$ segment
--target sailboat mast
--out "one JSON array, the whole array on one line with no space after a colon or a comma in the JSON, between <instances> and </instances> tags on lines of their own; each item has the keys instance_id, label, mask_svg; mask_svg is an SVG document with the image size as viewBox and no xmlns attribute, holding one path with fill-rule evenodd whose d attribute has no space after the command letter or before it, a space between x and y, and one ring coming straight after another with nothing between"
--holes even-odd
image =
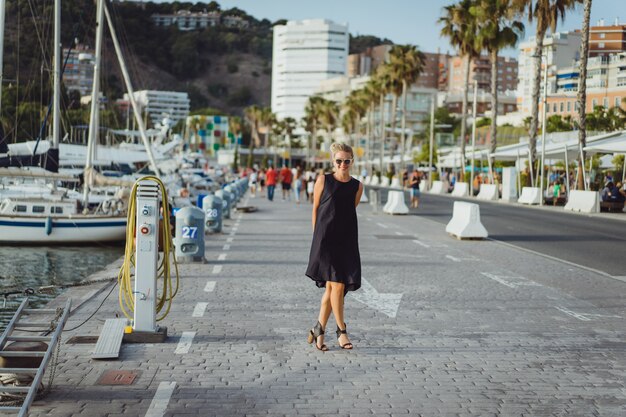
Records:
<instances>
[{"instance_id":1,"label":"sailboat mast","mask_svg":"<svg viewBox=\"0 0 626 417\"><path fill-rule=\"evenodd\" d=\"M84 172L83 202L86 209L88 202L88 197L89 189L93 175L93 150L98 137L98 132L99 128L98 123L99 101L100 78L101 68L101 58L103 31L103 20L104 0L97 0L96 33L96 39L94 63L94 74L91 101L91 108L86 160Z\"/></svg>"},{"instance_id":2,"label":"sailboat mast","mask_svg":"<svg viewBox=\"0 0 626 417\"><path fill-rule=\"evenodd\" d=\"M60 111L61 89L61 61L62 57L61 50L61 0L55 0L54 5L54 46L53 50L54 62L54 74L53 79L54 83L53 100L53 133L52 148L57 150L59 146L60 130Z\"/></svg>"},{"instance_id":3,"label":"sailboat mast","mask_svg":"<svg viewBox=\"0 0 626 417\"><path fill-rule=\"evenodd\" d=\"M105 4L104 10L115 49L116 53L122 72L123 77L126 85L129 98L140 133L143 142L152 168L156 176L159 177L160 173L153 155L152 148L148 140L146 132L145 124L141 116L141 113L135 99L134 92L121 50L113 23L106 5Z\"/></svg>"},{"instance_id":4,"label":"sailboat mast","mask_svg":"<svg viewBox=\"0 0 626 417\"><path fill-rule=\"evenodd\" d=\"M6 0L0 0L0 115L1 113L2 94L3 78L3 56L4 48L3 50L4 40L5 16Z\"/></svg>"}]
</instances>

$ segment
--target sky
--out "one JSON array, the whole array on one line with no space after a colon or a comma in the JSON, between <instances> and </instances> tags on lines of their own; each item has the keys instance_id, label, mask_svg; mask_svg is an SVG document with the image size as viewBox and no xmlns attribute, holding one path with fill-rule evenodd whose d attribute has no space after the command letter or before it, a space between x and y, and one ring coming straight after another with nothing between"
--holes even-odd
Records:
<instances>
[{"instance_id":1,"label":"sky","mask_svg":"<svg viewBox=\"0 0 626 417\"><path fill-rule=\"evenodd\" d=\"M339 23L347 23L352 34L367 34L390 39L395 43L416 45L425 52L436 52L439 47L441 52L453 51L446 39L439 36L440 28L437 23L444 6L455 3L456 0L285 0L217 0L223 9L238 7L258 19L266 18L272 22L282 18L293 20L320 18L326 18ZM591 19L593 25L602 17L607 24L612 23L619 17L621 22L626 23L626 0L594 0ZM567 30L579 29L582 24L582 6L570 13L564 23L560 25L560 29ZM525 37L534 35L534 28L527 25ZM509 50L504 53L510 56L517 55L515 50Z\"/></svg>"}]
</instances>

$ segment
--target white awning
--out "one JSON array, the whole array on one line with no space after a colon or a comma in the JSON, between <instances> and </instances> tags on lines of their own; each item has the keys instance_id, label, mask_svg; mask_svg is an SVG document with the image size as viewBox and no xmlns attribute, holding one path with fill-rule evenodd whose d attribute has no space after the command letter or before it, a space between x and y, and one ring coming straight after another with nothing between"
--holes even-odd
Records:
<instances>
[{"instance_id":1,"label":"white awning","mask_svg":"<svg viewBox=\"0 0 626 417\"><path fill-rule=\"evenodd\" d=\"M587 146L583 149L587 152L592 154L599 153L626 153L626 131L622 131L624 132L619 132L619 135L590 143L588 142Z\"/></svg>"}]
</instances>

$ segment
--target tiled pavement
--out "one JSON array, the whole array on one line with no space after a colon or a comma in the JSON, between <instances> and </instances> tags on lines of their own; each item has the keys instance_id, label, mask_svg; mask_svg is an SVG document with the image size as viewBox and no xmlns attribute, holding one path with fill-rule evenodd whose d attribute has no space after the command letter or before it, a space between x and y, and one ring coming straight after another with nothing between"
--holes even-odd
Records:
<instances>
[{"instance_id":1,"label":"tiled pavement","mask_svg":"<svg viewBox=\"0 0 626 417\"><path fill-rule=\"evenodd\" d=\"M206 237L206 264L181 265L182 288L166 321L170 336L165 344L124 344L118 361L91 361L92 345L63 345L52 392L32 408L32 416L301 416L626 416L626 332L625 283L490 241L456 241L445 234L442 226L418 216L373 215L367 204L359 207L364 288L346 299L346 319L355 350L343 352L336 343L332 316L326 336L331 350L322 354L306 343L306 330L315 324L321 291L304 275L311 236L310 205L256 198L248 201L260 209L225 222L224 234ZM75 335L98 335L104 320L118 313L116 290L93 319L76 331L64 334L64 341ZM95 383L103 371L111 369L140 370L140 375L131 386L102 386ZM75 313L67 327L80 323L101 303L105 290ZM179 344L182 334L193 338L190 345ZM65 293L78 298L82 288Z\"/></svg>"}]
</instances>

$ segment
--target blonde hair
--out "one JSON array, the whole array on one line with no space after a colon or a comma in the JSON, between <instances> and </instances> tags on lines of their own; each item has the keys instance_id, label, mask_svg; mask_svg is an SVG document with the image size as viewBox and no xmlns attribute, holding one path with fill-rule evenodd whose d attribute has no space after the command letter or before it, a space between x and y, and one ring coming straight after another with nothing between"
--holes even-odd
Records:
<instances>
[{"instance_id":1,"label":"blonde hair","mask_svg":"<svg viewBox=\"0 0 626 417\"><path fill-rule=\"evenodd\" d=\"M333 158L334 158L335 154L339 152L343 152L350 153L352 159L353 157L354 159L354 153L352 148L348 145L344 143L334 143L330 146L331 156Z\"/></svg>"}]
</instances>

